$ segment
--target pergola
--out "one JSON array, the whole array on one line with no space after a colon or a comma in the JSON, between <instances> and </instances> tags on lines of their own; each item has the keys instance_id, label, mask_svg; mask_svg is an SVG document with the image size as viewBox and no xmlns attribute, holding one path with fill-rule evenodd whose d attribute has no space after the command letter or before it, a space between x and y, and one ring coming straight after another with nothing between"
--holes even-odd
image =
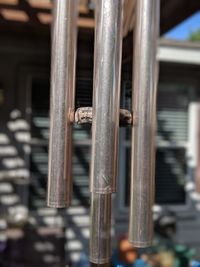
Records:
<instances>
[{"instance_id":1,"label":"pergola","mask_svg":"<svg viewBox=\"0 0 200 267\"><path fill-rule=\"evenodd\" d=\"M52 0L0 0L0 26L1 30L10 28L19 30L24 31L37 28L37 30L44 31L48 31L51 20L51 16ZM161 34L167 31L200 9L200 1L192 0L161 0ZM78 26L81 28L90 29L94 29L94 12L95 0L80 0L79 9L79 15ZM135 14L134 16L135 8L135 4L136 0L125 0L124 3L124 26L123 24L124 38L134 28Z\"/></svg>"}]
</instances>

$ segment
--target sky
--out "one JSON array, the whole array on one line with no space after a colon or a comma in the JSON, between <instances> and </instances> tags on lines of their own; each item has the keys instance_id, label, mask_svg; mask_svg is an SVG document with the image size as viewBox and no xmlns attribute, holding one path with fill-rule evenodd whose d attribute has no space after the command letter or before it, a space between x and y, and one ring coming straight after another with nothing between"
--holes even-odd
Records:
<instances>
[{"instance_id":1,"label":"sky","mask_svg":"<svg viewBox=\"0 0 200 267\"><path fill-rule=\"evenodd\" d=\"M174 28L170 30L170 31L165 34L165 37L169 39L186 40L187 40L191 33L199 29L200 29L200 11L199 11L193 15Z\"/></svg>"}]
</instances>

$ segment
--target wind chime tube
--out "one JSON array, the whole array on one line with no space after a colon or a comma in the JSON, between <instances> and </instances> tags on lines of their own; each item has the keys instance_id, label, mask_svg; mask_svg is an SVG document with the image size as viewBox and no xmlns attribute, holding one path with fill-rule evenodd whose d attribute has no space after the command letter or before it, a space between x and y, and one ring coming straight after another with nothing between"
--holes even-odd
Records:
<instances>
[{"instance_id":1,"label":"wind chime tube","mask_svg":"<svg viewBox=\"0 0 200 267\"><path fill-rule=\"evenodd\" d=\"M92 193L91 196L91 212L90 217L91 215L90 228L90 262L97 264L103 264L108 263L110 259L111 249L111 209L111 194L104 194Z\"/></svg>"},{"instance_id":2,"label":"wind chime tube","mask_svg":"<svg viewBox=\"0 0 200 267\"><path fill-rule=\"evenodd\" d=\"M77 18L78 2L75 0L63 0L65 1L55 0L54 3L53 13L52 44L51 71L51 95L50 118L50 129L49 152L49 161L48 184L47 202L48 206L59 208L69 206L71 198L72 184L71 164L72 142L72 127L71 120L74 113L75 79L76 54L77 34Z\"/></svg>"},{"instance_id":3,"label":"wind chime tube","mask_svg":"<svg viewBox=\"0 0 200 267\"><path fill-rule=\"evenodd\" d=\"M117 154L118 144L119 112L120 86L121 66L122 34L123 0L98 0L96 3L96 19L95 42L94 69L93 104L92 142L92 151L90 188L92 192L96 193L109 194L116 191Z\"/></svg>"},{"instance_id":4,"label":"wind chime tube","mask_svg":"<svg viewBox=\"0 0 200 267\"><path fill-rule=\"evenodd\" d=\"M156 53L159 22L159 0L138 0L137 3L136 15L135 36L134 60L133 75L133 110L134 114L137 118L137 123L133 126L132 139L131 164L132 168L131 173L131 186L130 209L129 240L135 247L149 247L152 243L153 231L152 207L154 202L155 172L155 145L156 123L156 101L157 85L158 67L156 61Z\"/></svg>"}]
</instances>

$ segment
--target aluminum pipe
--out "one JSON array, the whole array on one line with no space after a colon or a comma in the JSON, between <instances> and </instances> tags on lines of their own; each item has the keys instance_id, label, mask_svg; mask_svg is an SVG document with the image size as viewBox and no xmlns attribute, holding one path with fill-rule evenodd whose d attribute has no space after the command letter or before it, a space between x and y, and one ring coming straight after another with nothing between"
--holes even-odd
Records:
<instances>
[{"instance_id":1,"label":"aluminum pipe","mask_svg":"<svg viewBox=\"0 0 200 267\"><path fill-rule=\"evenodd\" d=\"M156 123L156 97L157 89L158 67L156 60L156 54L159 20L159 0L137 0L134 47L133 72L133 112L137 119L136 125L134 125L132 133L131 170L131 186L130 209L129 240L135 247L145 247L150 246L152 242L153 232L152 207L154 202L155 172L155 145Z\"/></svg>"},{"instance_id":2,"label":"aluminum pipe","mask_svg":"<svg viewBox=\"0 0 200 267\"><path fill-rule=\"evenodd\" d=\"M96 22L95 36L94 67L93 103L92 143L91 175L91 182L90 187L92 192L96 193L109 194L116 191L117 152L118 148L119 109L120 89L121 64L122 36L123 0L98 0L96 3L96 12L95 16Z\"/></svg>"},{"instance_id":3,"label":"aluminum pipe","mask_svg":"<svg viewBox=\"0 0 200 267\"><path fill-rule=\"evenodd\" d=\"M97 264L104 264L109 262L110 261L111 249L111 194L100 194L92 193L91 202L91 209L90 214L91 218L90 223L90 262Z\"/></svg>"},{"instance_id":4,"label":"aluminum pipe","mask_svg":"<svg viewBox=\"0 0 200 267\"><path fill-rule=\"evenodd\" d=\"M53 10L52 46L51 69L51 95L50 118L50 129L49 152L49 161L48 184L47 204L51 207L61 208L70 205L72 184L71 163L72 141L72 126L70 120L74 113L75 80L76 53L77 33L77 18L78 2L75 0L55 0Z\"/></svg>"}]
</instances>

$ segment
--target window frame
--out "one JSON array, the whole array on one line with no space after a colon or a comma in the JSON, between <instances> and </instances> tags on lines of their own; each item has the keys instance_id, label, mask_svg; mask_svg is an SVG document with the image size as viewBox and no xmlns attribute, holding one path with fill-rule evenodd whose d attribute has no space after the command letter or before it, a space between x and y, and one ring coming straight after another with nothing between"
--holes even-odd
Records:
<instances>
[{"instance_id":1,"label":"window frame","mask_svg":"<svg viewBox=\"0 0 200 267\"><path fill-rule=\"evenodd\" d=\"M191 103L197 101L196 91L199 85L198 78L192 72L193 76L189 76L190 72L191 71L187 71L188 65L185 66L177 64L172 64L172 68L167 67L171 64L162 64L162 68L166 70L160 73L160 83L177 83L187 84L190 91L191 96L190 96L192 100ZM125 178L126 158L126 151L124 148L124 142L126 135L126 129L121 127L119 136L120 140L119 144L119 150L118 187L118 194L116 197L116 213L118 219L126 217L128 220L127 216L129 211L129 207L125 205L125 181L124 176ZM155 204L154 207L157 210L166 210L181 214L194 214L193 203L192 198L191 200L190 193L185 189L186 195L185 204ZM194 172L192 175L189 166L188 152L191 141L190 139L194 137L194 133L190 133L192 128L190 124L192 120L191 119L193 115L190 110L190 103L188 107L188 123L189 121L188 130L188 139L185 145L172 146L172 148L180 147L186 149L186 178L185 185L189 182L195 183ZM125 87L125 82L122 82L122 89L124 93ZM130 145L130 141L125 143L125 147ZM188 75L183 75L183 71L186 74ZM192 145L195 145L194 141ZM175 71L172 70L175 68ZM181 66L182 68L178 68Z\"/></svg>"}]
</instances>

